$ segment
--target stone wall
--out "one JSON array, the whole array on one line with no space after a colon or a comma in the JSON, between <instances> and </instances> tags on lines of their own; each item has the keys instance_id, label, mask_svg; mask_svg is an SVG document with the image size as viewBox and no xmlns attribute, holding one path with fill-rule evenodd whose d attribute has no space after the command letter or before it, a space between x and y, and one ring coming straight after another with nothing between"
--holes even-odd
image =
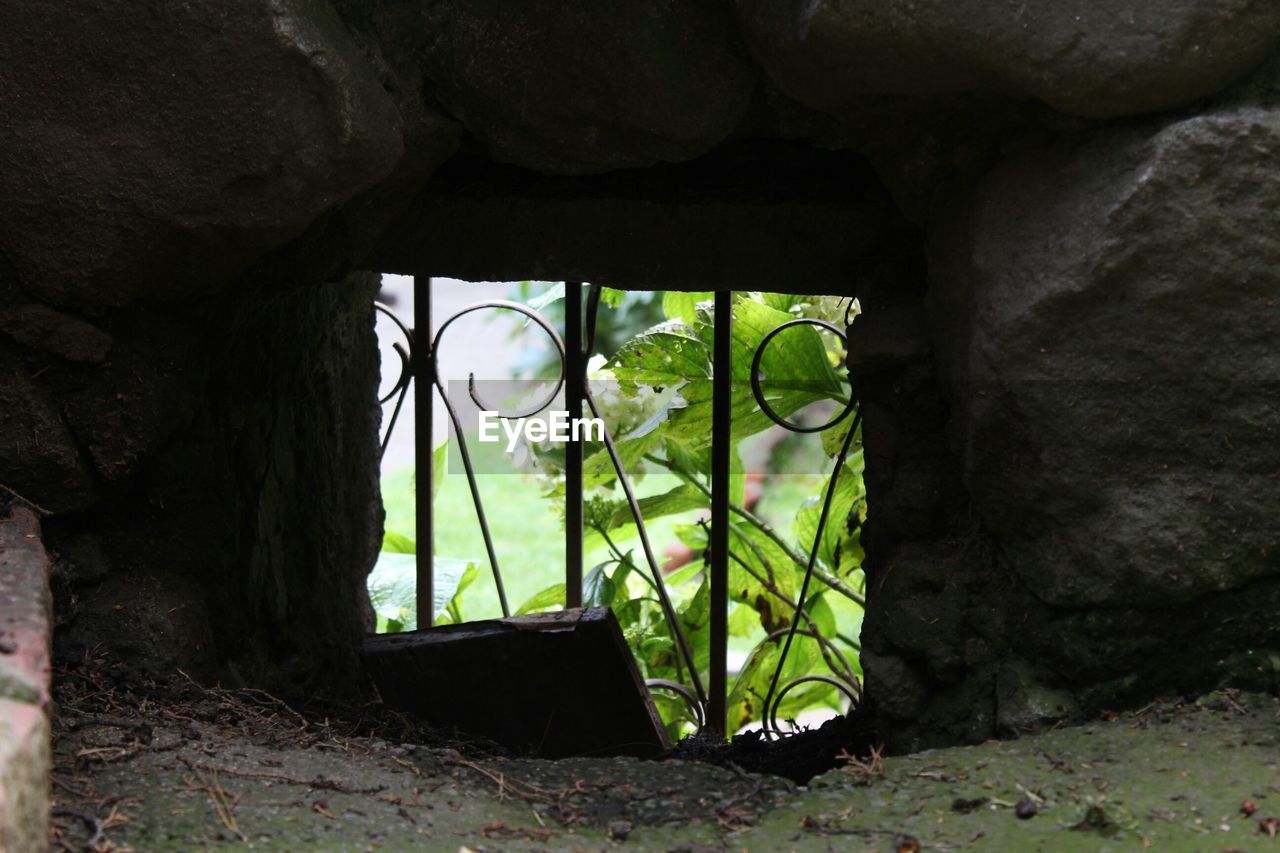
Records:
<instances>
[{"instance_id":1,"label":"stone wall","mask_svg":"<svg viewBox=\"0 0 1280 853\"><path fill-rule=\"evenodd\" d=\"M740 268L796 270L866 303L857 367L865 398L869 496L866 668L872 703L900 746L975 738L1228 680L1275 686L1280 545L1279 397L1280 8L1268 0L1167 0L1138 7L1105 0L1073 0L1046 8L990 2L795 0L602 4L207 0L160 11L120 2L56 21L19 3L2 10L0 245L0 486L43 515L68 639L107 639L138 660L298 690L350 687L365 607L359 587L377 538L370 280L350 271L400 262L413 271L586 276L597 271L638 287L677 281L706 234L715 257L698 259L696 289L741 286ZM769 156L720 171L725 153L759 142L858 159L866 168L822 167L801 183ZM610 245L670 250L667 267Z\"/></svg>"},{"instance_id":2,"label":"stone wall","mask_svg":"<svg viewBox=\"0 0 1280 853\"><path fill-rule=\"evenodd\" d=\"M52 552L60 641L72 647L101 644L139 668L155 672L182 669L197 678L264 685L292 694L351 690L359 679L355 653L369 610L362 584L380 541L381 511L377 480L379 410L375 398L378 365L371 310L378 277L359 273L343 280L267 297L254 290L229 291L215 301L178 306L101 310L94 325L42 308L68 325L61 335L8 343L4 351L12 366L8 414L39 412L38 428L5 433L16 463L5 471L6 496L44 515L45 537ZM101 342L92 359L67 358L89 342ZM59 478L46 475L50 469L72 472Z\"/></svg>"}]
</instances>

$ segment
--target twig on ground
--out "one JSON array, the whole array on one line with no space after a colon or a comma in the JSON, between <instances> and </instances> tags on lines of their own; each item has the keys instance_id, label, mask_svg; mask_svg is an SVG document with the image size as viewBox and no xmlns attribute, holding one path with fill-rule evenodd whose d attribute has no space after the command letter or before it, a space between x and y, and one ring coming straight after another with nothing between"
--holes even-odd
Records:
<instances>
[{"instance_id":1,"label":"twig on ground","mask_svg":"<svg viewBox=\"0 0 1280 853\"><path fill-rule=\"evenodd\" d=\"M842 750L836 757L846 763L844 770L854 777L855 784L867 786L875 779L883 777L884 773L883 747L871 747L869 757L865 759L860 758L850 753L846 750Z\"/></svg>"},{"instance_id":2,"label":"twig on ground","mask_svg":"<svg viewBox=\"0 0 1280 853\"><path fill-rule=\"evenodd\" d=\"M535 785L507 779L504 775L490 770L466 758L455 750L445 750L444 762L465 767L481 774L497 785L499 798L503 799L508 792L521 799L548 804L553 804L556 800L552 793ZM568 793L573 793L575 789L568 789Z\"/></svg>"},{"instance_id":3,"label":"twig on ground","mask_svg":"<svg viewBox=\"0 0 1280 853\"><path fill-rule=\"evenodd\" d=\"M202 788L210 798L214 808L215 813L228 831L234 835L242 842L247 842L247 838L238 826L234 814L234 809L239 801L239 797L230 798L225 789L221 786L216 769L206 775L202 768L195 766L194 770Z\"/></svg>"},{"instance_id":4,"label":"twig on ground","mask_svg":"<svg viewBox=\"0 0 1280 853\"><path fill-rule=\"evenodd\" d=\"M346 786L341 780L318 776L311 779L304 779L277 773L258 771L246 771L198 763L183 755L178 755L178 759L192 770L224 774L244 778L267 780L308 787L319 790L330 790L340 793L359 795L380 793L386 789L382 785L366 788L354 788Z\"/></svg>"},{"instance_id":5,"label":"twig on ground","mask_svg":"<svg viewBox=\"0 0 1280 853\"><path fill-rule=\"evenodd\" d=\"M557 819L565 826L578 822L580 816L568 802L574 795L589 795L595 790L579 779L570 787L551 789L509 778L503 774L484 767L466 758L454 749L445 750L443 758L445 763L465 767L479 773L497 785L499 799L503 799L510 795L531 803L537 803L554 807Z\"/></svg>"}]
</instances>

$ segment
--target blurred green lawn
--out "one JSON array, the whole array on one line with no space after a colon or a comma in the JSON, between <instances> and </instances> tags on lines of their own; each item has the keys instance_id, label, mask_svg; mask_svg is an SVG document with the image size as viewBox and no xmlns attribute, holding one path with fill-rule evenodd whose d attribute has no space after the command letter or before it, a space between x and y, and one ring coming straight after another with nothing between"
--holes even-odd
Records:
<instances>
[{"instance_id":1,"label":"blurred green lawn","mask_svg":"<svg viewBox=\"0 0 1280 853\"><path fill-rule=\"evenodd\" d=\"M538 483L532 477L516 474L477 474L476 479L512 611L534 594L564 580L564 531L554 501L541 495ZM436 556L469 559L482 567L480 578L464 593L464 614L468 619L497 618L502 614L466 477L458 472L443 475L435 501L435 550ZM387 528L416 538L412 483L413 469L405 469L384 477L383 490ZM679 541L673 532L674 525L691 522L697 514L663 517L647 524L656 559L663 563L663 546ZM679 484L675 476L650 474L634 485L638 497L664 492ZM636 563L645 565L639 538L616 542L624 550L634 547ZM585 555L584 571L609 557L602 547Z\"/></svg>"},{"instance_id":2,"label":"blurred green lawn","mask_svg":"<svg viewBox=\"0 0 1280 853\"><path fill-rule=\"evenodd\" d=\"M539 485L531 476L512 474L480 474L476 477L512 612L537 592L564 580L564 532L553 500L541 496ZM468 559L481 567L480 577L463 595L463 614L467 620L501 617L501 610L466 478L461 472L444 473L435 499L436 557ZM794 516L804 501L818 491L826 478L815 474L771 474L755 511L784 535L789 534ZM383 490L387 528L416 539L413 493L413 468L407 468L384 477ZM694 512L660 518L646 524L658 563L662 564L666 547L679 541L674 532L676 525L692 523L699 516ZM827 595L826 600L834 608L842 634L859 636L862 610L838 595ZM638 497L665 492L679 483L673 475L651 473L633 484ZM730 638L730 649L747 652L764 636L760 630L755 636ZM638 537L616 542L622 550L635 549L634 560L643 568L643 552ZM585 555L584 572L610 556L603 547Z\"/></svg>"}]
</instances>

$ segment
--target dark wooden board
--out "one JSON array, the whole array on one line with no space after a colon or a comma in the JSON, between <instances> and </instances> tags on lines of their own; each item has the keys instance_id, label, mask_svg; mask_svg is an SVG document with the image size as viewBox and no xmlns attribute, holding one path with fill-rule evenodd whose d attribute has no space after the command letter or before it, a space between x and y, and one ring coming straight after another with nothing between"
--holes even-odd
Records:
<instances>
[{"instance_id":1,"label":"dark wooden board","mask_svg":"<svg viewBox=\"0 0 1280 853\"><path fill-rule=\"evenodd\" d=\"M416 715L432 725L488 738L523 754L554 758L581 755L656 756L670 745L613 612L608 608L590 608L459 624L370 637L364 642L364 663L388 706Z\"/></svg>"}]
</instances>

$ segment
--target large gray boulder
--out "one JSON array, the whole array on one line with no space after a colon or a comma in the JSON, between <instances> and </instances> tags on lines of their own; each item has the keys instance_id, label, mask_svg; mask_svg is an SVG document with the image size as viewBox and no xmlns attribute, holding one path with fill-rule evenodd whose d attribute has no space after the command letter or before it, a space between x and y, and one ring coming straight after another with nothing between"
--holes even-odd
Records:
<instances>
[{"instance_id":1,"label":"large gray boulder","mask_svg":"<svg viewBox=\"0 0 1280 853\"><path fill-rule=\"evenodd\" d=\"M835 114L856 114L861 96L869 94L923 95L989 89L1042 99L1062 112L1091 117L1112 117L1180 106L1215 92L1262 61L1280 45L1280 6L1271 0L1173 0L1148 4L1107 0L1063 0L1055 3L979 0L737 0L745 32L755 55L782 91L811 107Z\"/></svg>"},{"instance_id":2,"label":"large gray boulder","mask_svg":"<svg viewBox=\"0 0 1280 853\"><path fill-rule=\"evenodd\" d=\"M1013 156L987 176L944 228L932 235L930 305L943 374L954 409L953 434L974 505L998 543L1001 557L1035 597L1055 608L1164 608L1280 574L1280 169L1280 109L1243 106L1140 129L1122 129Z\"/></svg>"},{"instance_id":3,"label":"large gray boulder","mask_svg":"<svg viewBox=\"0 0 1280 853\"><path fill-rule=\"evenodd\" d=\"M6 351L0 337L0 501L16 496L51 513L84 510L92 504L96 496L92 473L50 394L33 379L19 358Z\"/></svg>"},{"instance_id":4,"label":"large gray boulder","mask_svg":"<svg viewBox=\"0 0 1280 853\"><path fill-rule=\"evenodd\" d=\"M414 4L387 3L381 15L385 32L421 33L423 66L434 94L481 142L495 159L553 173L591 173L695 158L726 138L742 122L757 74L737 44L732 18L721 4L687 0L652 3L611 0L587 4L542 0L436 0Z\"/></svg>"},{"instance_id":5,"label":"large gray boulder","mask_svg":"<svg viewBox=\"0 0 1280 853\"><path fill-rule=\"evenodd\" d=\"M198 0L184 3L144 4L115 1L41 12L24 3L0 5L0 101L4 111L0 126L0 246L28 294L53 302L122 304L138 298L178 300L223 284L262 253L300 234L317 216L376 184L399 163L404 145L399 111L331 8L321 0Z\"/></svg>"}]
</instances>

